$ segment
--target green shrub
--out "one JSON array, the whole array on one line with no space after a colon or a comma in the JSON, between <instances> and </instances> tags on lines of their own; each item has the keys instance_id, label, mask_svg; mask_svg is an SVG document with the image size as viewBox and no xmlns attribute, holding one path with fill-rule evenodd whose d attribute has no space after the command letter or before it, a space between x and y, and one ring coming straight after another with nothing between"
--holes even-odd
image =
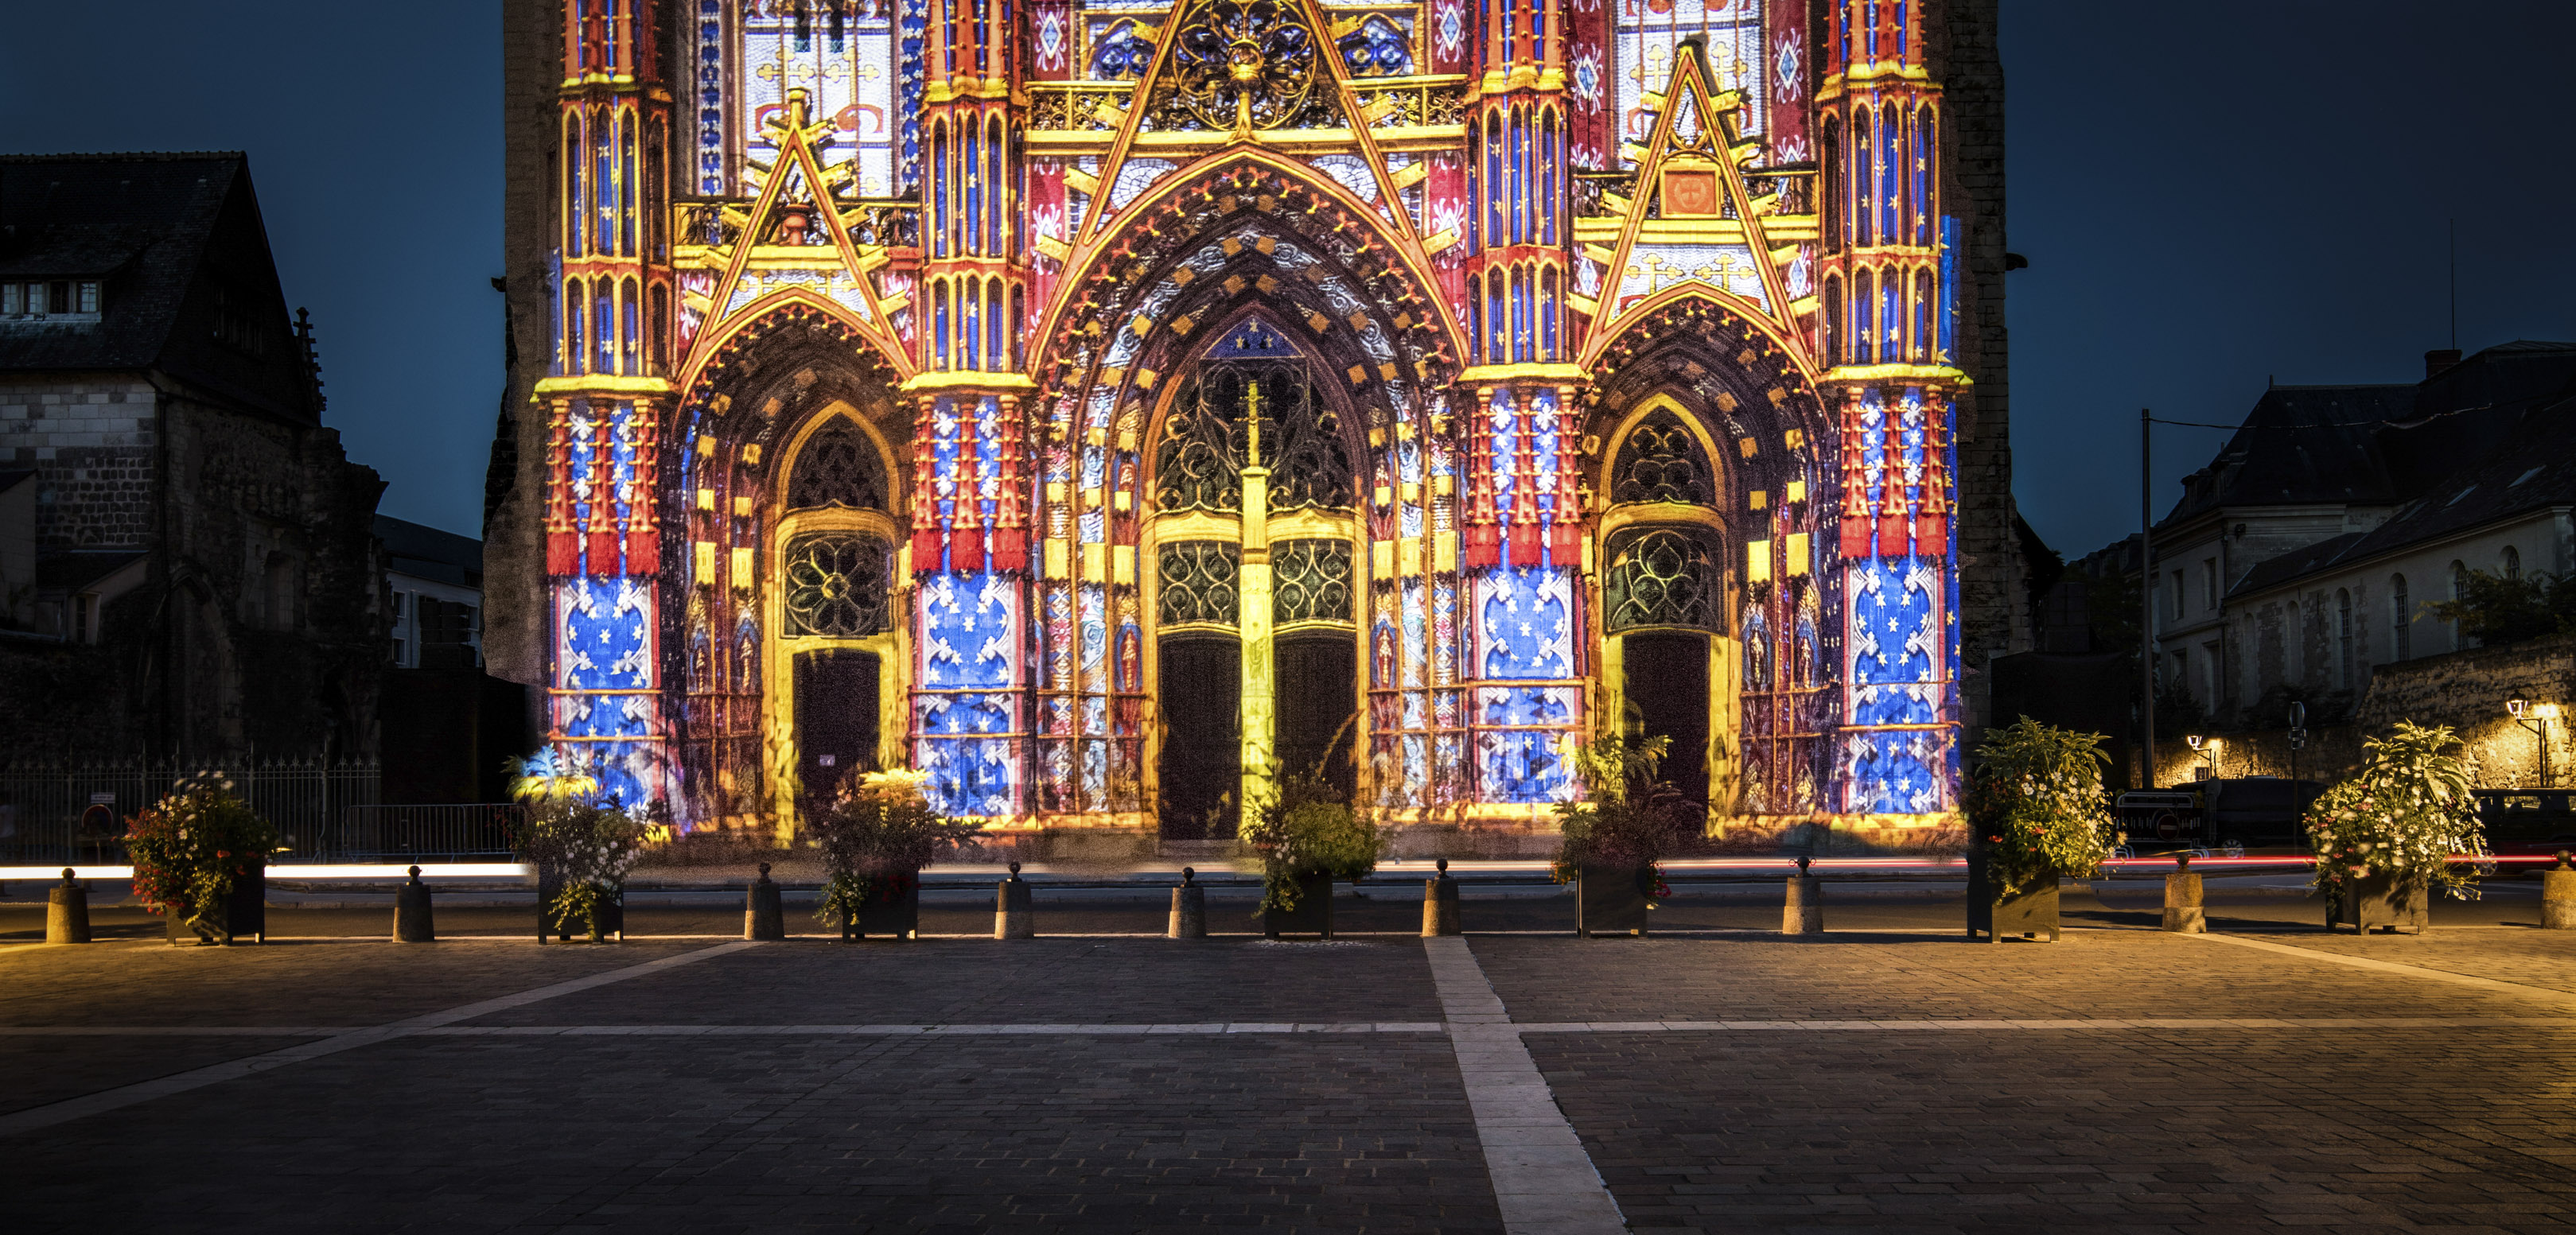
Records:
<instances>
[{"instance_id":1,"label":"green shrub","mask_svg":"<svg viewBox=\"0 0 2576 1235\"><path fill-rule=\"evenodd\" d=\"M2377 873L2392 875L2402 881L2423 879L2462 900L2478 895L2472 872L2453 865L2453 855L2484 856L2488 851L2472 793L2472 775L2464 760L2445 751L2458 742L2452 729L2399 722L2389 738L2365 740L2366 761L2358 773L2326 790L2310 806L2305 821L2314 852L2316 888L2341 898L2351 880Z\"/></svg>"},{"instance_id":2,"label":"green shrub","mask_svg":"<svg viewBox=\"0 0 2576 1235\"><path fill-rule=\"evenodd\" d=\"M922 790L927 774L898 769L878 772L855 772L845 778L832 800L807 818L808 833L823 857L827 878L817 910L818 920L835 927L856 921L865 904L896 899L924 868L982 830L978 824L944 816L931 806Z\"/></svg>"},{"instance_id":3,"label":"green shrub","mask_svg":"<svg viewBox=\"0 0 2576 1235\"><path fill-rule=\"evenodd\" d=\"M2025 717L2011 726L1991 732L1979 749L1965 804L1968 821L1986 856L1988 878L1998 894L2007 896L2061 876L2087 877L2098 871L2112 825L2102 783L2104 736L2054 728Z\"/></svg>"},{"instance_id":4,"label":"green shrub","mask_svg":"<svg viewBox=\"0 0 2576 1235\"><path fill-rule=\"evenodd\" d=\"M1576 879L1583 867L1654 868L1660 888L1660 863L1679 849L1704 824L1704 811L1657 777L1661 762L1670 749L1670 739L1662 736L1633 740L1606 729L1575 749L1572 764L1583 800L1558 803L1560 841L1552 870L1559 883Z\"/></svg>"},{"instance_id":5,"label":"green shrub","mask_svg":"<svg viewBox=\"0 0 2576 1235\"><path fill-rule=\"evenodd\" d=\"M191 923L223 904L236 885L276 850L277 831L233 791L233 782L211 771L184 779L154 805L129 820L127 846L135 896L156 914L180 914Z\"/></svg>"},{"instance_id":6,"label":"green shrub","mask_svg":"<svg viewBox=\"0 0 2576 1235\"><path fill-rule=\"evenodd\" d=\"M1342 797L1320 766L1285 776L1272 799L1254 811L1238 838L1262 857L1264 874L1263 910L1293 911L1300 900L1300 880L1317 874L1355 880L1373 870L1381 854L1383 838L1372 820L1359 814Z\"/></svg>"}]
</instances>

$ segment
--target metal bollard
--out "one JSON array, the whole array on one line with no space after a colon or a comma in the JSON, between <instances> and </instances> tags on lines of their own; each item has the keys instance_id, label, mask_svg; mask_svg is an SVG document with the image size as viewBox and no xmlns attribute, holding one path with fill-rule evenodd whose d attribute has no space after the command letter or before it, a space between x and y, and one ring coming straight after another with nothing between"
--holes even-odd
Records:
<instances>
[{"instance_id":1,"label":"metal bollard","mask_svg":"<svg viewBox=\"0 0 2576 1235\"><path fill-rule=\"evenodd\" d=\"M1009 864L1009 878L998 883L994 939L1030 938L1034 936L1034 922L1030 884L1020 878L1021 863L1014 861Z\"/></svg>"},{"instance_id":2,"label":"metal bollard","mask_svg":"<svg viewBox=\"0 0 2576 1235\"><path fill-rule=\"evenodd\" d=\"M1819 880L1807 872L1813 858L1801 855L1796 861L1799 872L1785 880L1784 907L1781 932L1786 935L1823 934L1822 890Z\"/></svg>"},{"instance_id":3,"label":"metal bollard","mask_svg":"<svg viewBox=\"0 0 2576 1235\"><path fill-rule=\"evenodd\" d=\"M409 880L396 890L393 930L393 941L406 943L435 942L430 886L422 883L420 866L409 866Z\"/></svg>"},{"instance_id":4,"label":"metal bollard","mask_svg":"<svg viewBox=\"0 0 2576 1235\"><path fill-rule=\"evenodd\" d=\"M1425 937L1460 935L1463 931L1461 923L1458 884L1448 873L1448 858L1437 859L1437 878L1425 881L1421 935Z\"/></svg>"},{"instance_id":5,"label":"metal bollard","mask_svg":"<svg viewBox=\"0 0 2576 1235\"><path fill-rule=\"evenodd\" d=\"M67 867L62 870L63 882L49 890L46 936L46 942L56 944L87 943L92 941L87 902L88 890L74 881L74 869Z\"/></svg>"},{"instance_id":6,"label":"metal bollard","mask_svg":"<svg viewBox=\"0 0 2576 1235\"><path fill-rule=\"evenodd\" d=\"M780 888L770 877L771 863L759 863L759 877L747 887L744 932L745 940L762 941L783 941L786 937Z\"/></svg>"},{"instance_id":7,"label":"metal bollard","mask_svg":"<svg viewBox=\"0 0 2576 1235\"><path fill-rule=\"evenodd\" d=\"M2176 870L2165 877L2165 892L2162 928L2166 932L2185 933L2206 933L2203 880L2200 874L2189 870L2190 854L2184 853L2177 856Z\"/></svg>"},{"instance_id":8,"label":"metal bollard","mask_svg":"<svg viewBox=\"0 0 2576 1235\"><path fill-rule=\"evenodd\" d=\"M2545 929L2563 930L2576 929L2576 866L2570 865L2570 851L2562 850L2557 854L2558 866L2543 871L2542 924Z\"/></svg>"},{"instance_id":9,"label":"metal bollard","mask_svg":"<svg viewBox=\"0 0 2576 1235\"><path fill-rule=\"evenodd\" d=\"M1183 867L1183 884L1172 889L1166 938L1183 939L1201 939L1206 937L1205 889L1194 882L1195 868Z\"/></svg>"}]
</instances>

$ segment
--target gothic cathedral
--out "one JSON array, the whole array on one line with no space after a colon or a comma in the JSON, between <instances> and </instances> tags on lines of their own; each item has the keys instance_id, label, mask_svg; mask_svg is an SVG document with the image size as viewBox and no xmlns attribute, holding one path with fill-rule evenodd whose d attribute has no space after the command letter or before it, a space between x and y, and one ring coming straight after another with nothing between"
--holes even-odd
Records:
<instances>
[{"instance_id":1,"label":"gothic cathedral","mask_svg":"<svg viewBox=\"0 0 2576 1235\"><path fill-rule=\"evenodd\" d=\"M782 826L854 769L917 768L943 807L1002 827L1220 837L1283 776L1314 770L1394 820L1550 832L1574 743L1603 728L1673 739L1665 777L1709 808L1712 833L1761 846L1818 825L1904 847L1952 824L1981 658L2010 623L1975 564L2004 539L1999 102L1991 0L515 0L513 98L543 118L514 117L511 299L518 359L491 570L516 577L523 671L546 682L550 740L591 755L608 786L700 826Z\"/></svg>"}]
</instances>

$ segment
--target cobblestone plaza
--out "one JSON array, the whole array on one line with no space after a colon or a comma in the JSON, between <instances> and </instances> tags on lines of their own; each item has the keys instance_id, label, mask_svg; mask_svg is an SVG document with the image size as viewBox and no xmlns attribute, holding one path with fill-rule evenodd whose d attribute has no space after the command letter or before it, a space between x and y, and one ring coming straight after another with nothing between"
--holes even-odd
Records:
<instances>
[{"instance_id":1,"label":"cobblestone plaza","mask_svg":"<svg viewBox=\"0 0 2576 1235\"><path fill-rule=\"evenodd\" d=\"M1653 939L1573 939L1564 897L1468 901L1466 939L1416 939L1401 887L1340 896L1345 936L1330 943L1158 939L1159 908L1141 899L1040 897L1040 938L991 941L989 901L930 904L921 941L739 943L738 912L634 908L624 944L536 947L516 911L442 910L440 944L390 945L377 911L275 909L266 946L170 948L107 908L88 947L33 946L27 910L0 910L1 1193L10 1230L1157 1230L1187 1228L1508 1231L1791 1228L2535 1228L2562 1224L2570 1189L2564 1034L2576 1025L2576 940L2540 930L2527 886L2439 909L2431 935L2361 939L2319 931L2313 901L2212 895L2210 937L2155 932L2151 893L2069 889L2063 944L1967 944L1955 893L1843 898L1818 939L1777 937L1777 888L1742 885L1668 900ZM1213 928L1250 929L1221 901Z\"/></svg>"}]
</instances>

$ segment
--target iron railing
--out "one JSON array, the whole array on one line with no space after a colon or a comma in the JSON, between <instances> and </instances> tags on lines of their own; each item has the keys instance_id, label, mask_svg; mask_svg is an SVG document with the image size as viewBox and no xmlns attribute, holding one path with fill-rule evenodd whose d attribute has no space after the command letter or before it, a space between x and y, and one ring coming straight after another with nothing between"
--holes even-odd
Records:
<instances>
[{"instance_id":1,"label":"iron railing","mask_svg":"<svg viewBox=\"0 0 2576 1235\"><path fill-rule=\"evenodd\" d=\"M283 860L330 861L335 837L352 808L373 807L380 797L381 773L378 764L285 759L233 764L211 764L146 761L0 765L0 865L121 864L126 820L163 798L180 779L210 771L227 778L255 812L278 827Z\"/></svg>"}]
</instances>

